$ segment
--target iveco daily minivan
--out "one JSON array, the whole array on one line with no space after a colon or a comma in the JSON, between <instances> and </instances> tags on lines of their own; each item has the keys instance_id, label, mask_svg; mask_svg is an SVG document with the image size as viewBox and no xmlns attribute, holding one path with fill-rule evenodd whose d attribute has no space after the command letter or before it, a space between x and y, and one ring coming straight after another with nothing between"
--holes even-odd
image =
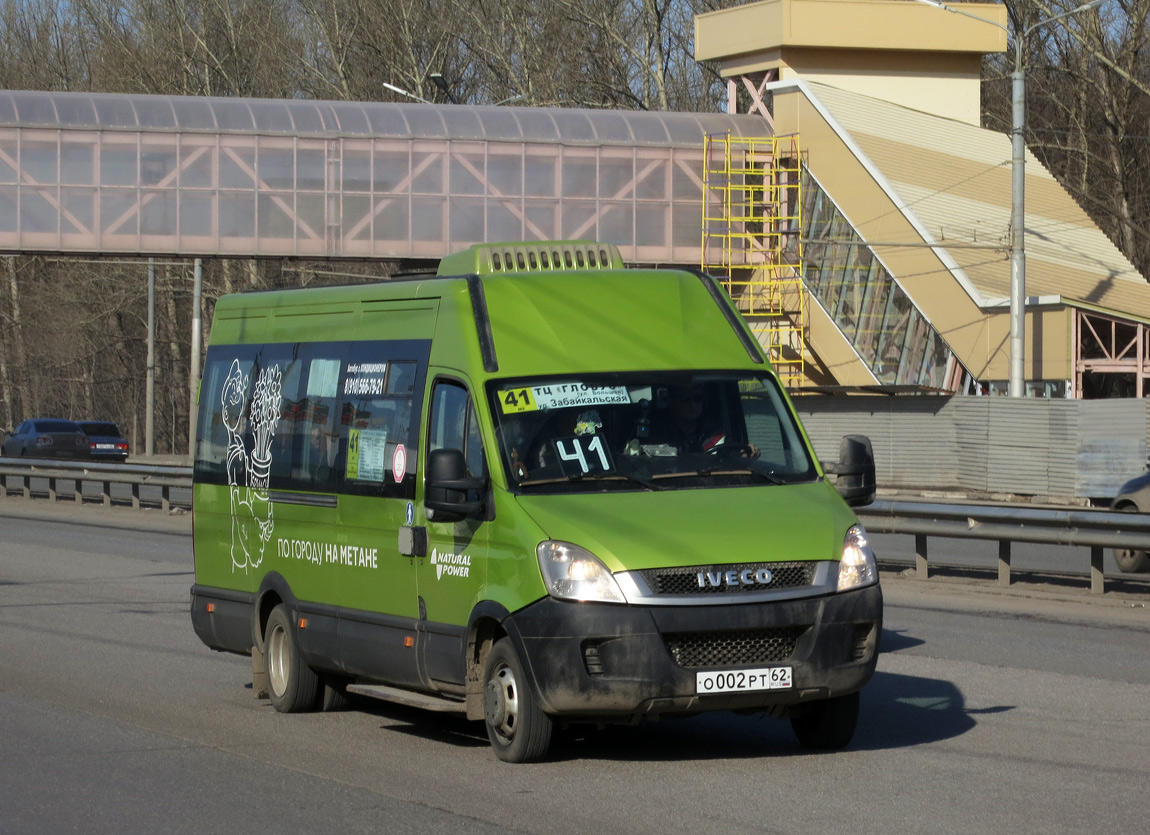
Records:
<instances>
[{"instance_id":1,"label":"iveco daily minivan","mask_svg":"<svg viewBox=\"0 0 1150 835\"><path fill-rule=\"evenodd\" d=\"M443 260L436 275L361 285L225 296L217 303L200 394L195 458L193 626L209 648L251 655L257 684L280 712L322 709L354 693L482 719L497 757L517 763L544 757L555 725L621 723L719 710L766 713L789 720L800 743L815 748L842 748L855 733L861 689L875 670L883 608L874 556L850 506L874 497L874 465L866 438L847 436L837 485L829 481L765 355L722 288L707 274L667 269L626 269L614 246L587 242L481 245Z\"/></svg>"}]
</instances>

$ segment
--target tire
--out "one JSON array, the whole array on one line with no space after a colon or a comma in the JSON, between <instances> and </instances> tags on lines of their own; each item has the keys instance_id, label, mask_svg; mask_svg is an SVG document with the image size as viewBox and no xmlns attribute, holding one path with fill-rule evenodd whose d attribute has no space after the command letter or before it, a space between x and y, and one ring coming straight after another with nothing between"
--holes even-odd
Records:
<instances>
[{"instance_id":1,"label":"tire","mask_svg":"<svg viewBox=\"0 0 1150 835\"><path fill-rule=\"evenodd\" d=\"M1119 569L1124 573L1144 573L1150 570L1150 555L1145 551L1122 549L1114 549L1113 554Z\"/></svg>"},{"instance_id":2,"label":"tire","mask_svg":"<svg viewBox=\"0 0 1150 835\"><path fill-rule=\"evenodd\" d=\"M1120 571L1124 573L1144 573L1150 570L1150 555L1145 551L1126 549L1113 549L1113 556ZM1118 509L1125 512L1139 512L1137 507L1128 504Z\"/></svg>"},{"instance_id":3,"label":"tire","mask_svg":"<svg viewBox=\"0 0 1150 835\"><path fill-rule=\"evenodd\" d=\"M553 722L541 709L519 659L509 640L505 638L496 643L487 658L484 674L484 716L488 737L498 758L506 762L518 763L533 762L542 759L548 750L553 730Z\"/></svg>"},{"instance_id":4,"label":"tire","mask_svg":"<svg viewBox=\"0 0 1150 835\"><path fill-rule=\"evenodd\" d=\"M319 698L319 681L317 675L302 662L288 609L282 603L273 609L267 621L264 644L269 699L277 711L284 713L302 712L312 710L317 706Z\"/></svg>"},{"instance_id":5,"label":"tire","mask_svg":"<svg viewBox=\"0 0 1150 835\"><path fill-rule=\"evenodd\" d=\"M860 702L859 693L855 692L847 695L823 700L810 704L803 712L791 718L792 729L801 745L808 748L823 750L835 750L843 748L850 743L857 726Z\"/></svg>"}]
</instances>

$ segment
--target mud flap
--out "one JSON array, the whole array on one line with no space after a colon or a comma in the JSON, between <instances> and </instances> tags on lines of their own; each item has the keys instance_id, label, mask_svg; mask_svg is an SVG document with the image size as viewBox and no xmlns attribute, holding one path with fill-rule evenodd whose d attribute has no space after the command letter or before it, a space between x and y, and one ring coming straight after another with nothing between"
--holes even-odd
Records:
<instances>
[{"instance_id":1,"label":"mud flap","mask_svg":"<svg viewBox=\"0 0 1150 835\"><path fill-rule=\"evenodd\" d=\"M252 695L258 699L267 699L269 695L268 679L264 653L259 647L253 646L251 650L252 670Z\"/></svg>"}]
</instances>

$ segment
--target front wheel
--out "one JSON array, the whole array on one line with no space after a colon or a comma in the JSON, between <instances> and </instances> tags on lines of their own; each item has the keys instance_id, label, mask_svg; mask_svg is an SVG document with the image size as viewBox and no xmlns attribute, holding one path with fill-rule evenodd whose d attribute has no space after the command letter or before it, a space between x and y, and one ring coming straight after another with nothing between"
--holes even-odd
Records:
<instances>
[{"instance_id":1,"label":"front wheel","mask_svg":"<svg viewBox=\"0 0 1150 835\"><path fill-rule=\"evenodd\" d=\"M823 750L832 750L844 748L852 739L857 726L860 702L858 691L847 695L819 701L806 706L804 710L791 719L792 730L800 743L805 747Z\"/></svg>"},{"instance_id":2,"label":"front wheel","mask_svg":"<svg viewBox=\"0 0 1150 835\"><path fill-rule=\"evenodd\" d=\"M302 712L314 709L317 705L319 682L317 675L304 662L299 652L288 611L281 603L273 609L268 619L265 631L265 653L269 699L277 711L284 713Z\"/></svg>"},{"instance_id":3,"label":"front wheel","mask_svg":"<svg viewBox=\"0 0 1150 835\"><path fill-rule=\"evenodd\" d=\"M484 711L487 734L497 756L503 761L517 763L538 761L545 755L550 743L553 727L551 719L541 710L510 640L504 638L494 645L485 663Z\"/></svg>"}]
</instances>

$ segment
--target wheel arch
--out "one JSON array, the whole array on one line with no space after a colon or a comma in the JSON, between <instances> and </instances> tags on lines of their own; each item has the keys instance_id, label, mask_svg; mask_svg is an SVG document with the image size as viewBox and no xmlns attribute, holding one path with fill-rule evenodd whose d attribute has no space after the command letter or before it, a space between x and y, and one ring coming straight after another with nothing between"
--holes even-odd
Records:
<instances>
[{"instance_id":1,"label":"wheel arch","mask_svg":"<svg viewBox=\"0 0 1150 835\"><path fill-rule=\"evenodd\" d=\"M268 620L272 611L277 605L284 604L293 612L296 607L296 600L287 581L277 572L269 572L263 578L256 596L256 602L253 610L252 637L255 647L262 653L264 649L264 637Z\"/></svg>"},{"instance_id":2,"label":"wheel arch","mask_svg":"<svg viewBox=\"0 0 1150 835\"><path fill-rule=\"evenodd\" d=\"M470 616L463 649L464 655L463 659L466 688L466 706L468 719L483 719L483 674L487 657L496 641L509 635L505 625L510 614L506 608L493 601L482 601L473 610Z\"/></svg>"}]
</instances>

